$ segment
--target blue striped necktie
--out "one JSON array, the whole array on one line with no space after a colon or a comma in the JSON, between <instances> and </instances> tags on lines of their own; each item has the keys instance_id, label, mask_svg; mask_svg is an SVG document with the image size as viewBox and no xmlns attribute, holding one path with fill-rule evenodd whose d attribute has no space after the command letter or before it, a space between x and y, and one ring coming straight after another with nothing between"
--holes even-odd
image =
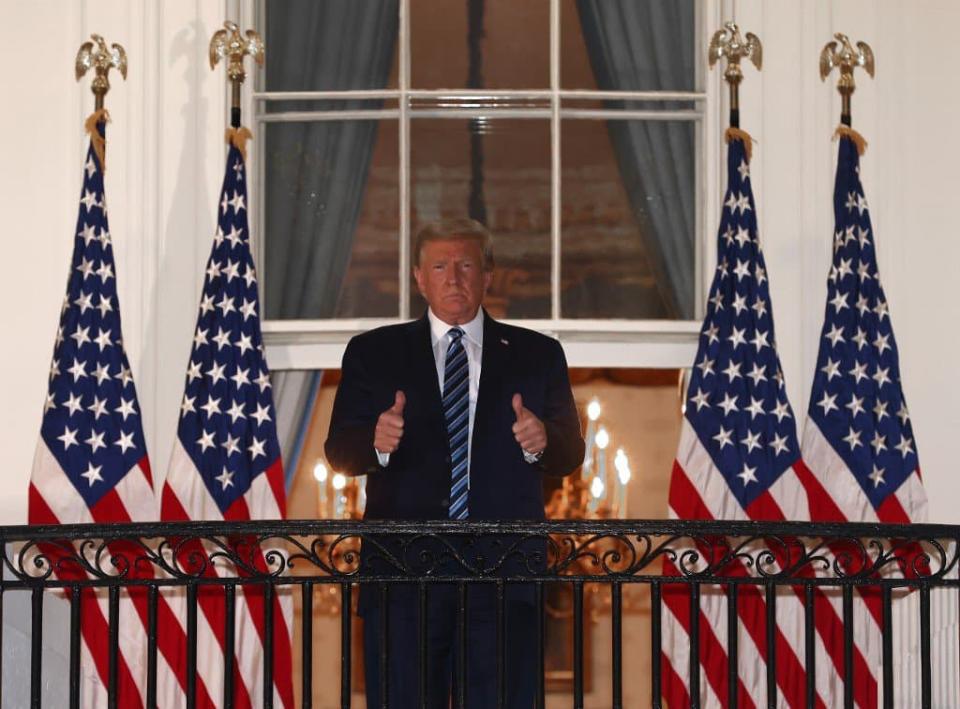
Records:
<instances>
[{"instance_id":1,"label":"blue striped necktie","mask_svg":"<svg viewBox=\"0 0 960 709\"><path fill-rule=\"evenodd\" d=\"M466 519L468 515L469 474L468 467L469 409L469 365L462 339L464 332L460 327L453 327L448 331L450 342L446 353L442 402L451 458L451 487L449 513L450 519Z\"/></svg>"}]
</instances>

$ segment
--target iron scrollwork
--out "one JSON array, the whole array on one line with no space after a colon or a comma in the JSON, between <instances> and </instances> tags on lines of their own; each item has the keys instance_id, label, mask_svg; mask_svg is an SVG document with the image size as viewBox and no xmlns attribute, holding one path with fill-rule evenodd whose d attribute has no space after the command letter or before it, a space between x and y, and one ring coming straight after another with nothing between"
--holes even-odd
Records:
<instances>
[{"instance_id":1,"label":"iron scrollwork","mask_svg":"<svg viewBox=\"0 0 960 709\"><path fill-rule=\"evenodd\" d=\"M673 583L877 584L898 586L951 585L950 572L957 570L960 529L937 525L908 526L607 520L589 521L510 523L399 523L347 521L222 523L162 523L146 525L79 525L0 528L4 540L2 561L8 572L6 585L64 585L72 581L91 585L138 584L184 585L208 580L283 584L303 582L359 582L382 579L401 580L459 579L464 580L583 580L587 582L648 582L661 578Z\"/></svg>"}]
</instances>

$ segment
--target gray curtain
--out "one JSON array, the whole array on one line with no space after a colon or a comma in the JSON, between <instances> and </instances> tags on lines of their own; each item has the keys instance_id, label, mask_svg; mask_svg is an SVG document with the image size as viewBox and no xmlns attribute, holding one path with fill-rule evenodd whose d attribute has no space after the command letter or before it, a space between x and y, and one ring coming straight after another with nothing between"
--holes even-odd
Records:
<instances>
[{"instance_id":1,"label":"gray curtain","mask_svg":"<svg viewBox=\"0 0 960 709\"><path fill-rule=\"evenodd\" d=\"M281 450L287 490L291 488L294 476L300 460L305 438L308 434L315 402L322 380L322 370L286 370L272 373L271 377L278 435L281 442Z\"/></svg>"},{"instance_id":2,"label":"gray curtain","mask_svg":"<svg viewBox=\"0 0 960 709\"><path fill-rule=\"evenodd\" d=\"M264 140L266 148L265 220L266 224L265 285L267 318L335 318L341 289L348 264L375 144L378 120L268 123ZM267 87L269 91L385 89L395 53L399 13L398 0L288 0L267 3ZM288 371L273 374L274 395L288 490L296 468L321 379L322 371ZM383 102L325 101L319 105L296 102L273 103L270 110L340 109L379 108Z\"/></svg>"},{"instance_id":3,"label":"gray curtain","mask_svg":"<svg viewBox=\"0 0 960 709\"><path fill-rule=\"evenodd\" d=\"M607 125L621 177L659 282L661 294L672 317L693 318L695 283L695 180L693 123L610 120ZM600 90L694 90L695 14L694 0L577 0L577 7L589 59ZM608 106L641 108L629 102L611 101Z\"/></svg>"},{"instance_id":4,"label":"gray curtain","mask_svg":"<svg viewBox=\"0 0 960 709\"><path fill-rule=\"evenodd\" d=\"M268 318L330 318L336 316L340 291L348 263L375 142L378 120L267 123L266 150L266 309ZM267 43L271 53L267 68L267 88L272 91L305 90L384 89L395 53L399 12L397 0L290 0L267 4ZM380 102L324 101L320 107L326 109L380 108ZM273 109L305 108L302 101Z\"/></svg>"}]
</instances>

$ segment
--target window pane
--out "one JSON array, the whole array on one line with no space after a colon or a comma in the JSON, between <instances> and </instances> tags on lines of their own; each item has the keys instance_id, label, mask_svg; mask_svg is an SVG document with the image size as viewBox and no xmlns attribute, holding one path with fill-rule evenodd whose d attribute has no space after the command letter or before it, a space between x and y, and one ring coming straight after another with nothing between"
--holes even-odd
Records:
<instances>
[{"instance_id":1,"label":"window pane","mask_svg":"<svg viewBox=\"0 0 960 709\"><path fill-rule=\"evenodd\" d=\"M439 218L486 215L485 222L493 233L496 264L493 282L485 304L493 316L517 318L542 318L550 316L550 168L550 123L545 120L509 120L416 119L411 122L411 236L426 223ZM411 315L418 316L426 307L415 286L411 288Z\"/></svg>"},{"instance_id":2,"label":"window pane","mask_svg":"<svg viewBox=\"0 0 960 709\"><path fill-rule=\"evenodd\" d=\"M411 5L411 82L414 89L467 88L515 89L524 88L548 88L549 82L549 0L412 0Z\"/></svg>"},{"instance_id":3,"label":"window pane","mask_svg":"<svg viewBox=\"0 0 960 709\"><path fill-rule=\"evenodd\" d=\"M270 0L265 3L263 27L267 54L265 91L347 90L397 88L397 63L399 0Z\"/></svg>"},{"instance_id":4,"label":"window pane","mask_svg":"<svg viewBox=\"0 0 960 709\"><path fill-rule=\"evenodd\" d=\"M398 263L399 255L398 126L395 120L377 121L328 121L265 123L264 198L265 220L265 303L267 318L395 317L399 311Z\"/></svg>"},{"instance_id":5,"label":"window pane","mask_svg":"<svg viewBox=\"0 0 960 709\"><path fill-rule=\"evenodd\" d=\"M658 318L685 319L693 317L695 289L695 147L694 122L567 120L562 123L561 316L571 318Z\"/></svg>"},{"instance_id":6,"label":"window pane","mask_svg":"<svg viewBox=\"0 0 960 709\"><path fill-rule=\"evenodd\" d=\"M574 89L691 91L695 89L695 65L701 59L696 41L696 10L694 0L561 0L561 84L563 88Z\"/></svg>"}]
</instances>

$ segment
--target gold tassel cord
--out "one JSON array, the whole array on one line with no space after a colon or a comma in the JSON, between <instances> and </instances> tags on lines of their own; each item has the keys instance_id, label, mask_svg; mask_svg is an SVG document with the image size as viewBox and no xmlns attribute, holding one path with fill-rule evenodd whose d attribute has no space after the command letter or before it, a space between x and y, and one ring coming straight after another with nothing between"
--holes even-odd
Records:
<instances>
[{"instance_id":1,"label":"gold tassel cord","mask_svg":"<svg viewBox=\"0 0 960 709\"><path fill-rule=\"evenodd\" d=\"M867 142L862 135L850 127L842 124L837 127L833 137L833 138L838 139L842 137L846 137L852 140L856 146L858 151L858 155L862 156L867 148Z\"/></svg>"},{"instance_id":2,"label":"gold tassel cord","mask_svg":"<svg viewBox=\"0 0 960 709\"><path fill-rule=\"evenodd\" d=\"M236 148L241 154L245 163L247 159L246 144L248 140L252 139L252 132L247 128L242 126L238 128L227 128L225 136L226 142Z\"/></svg>"},{"instance_id":3,"label":"gold tassel cord","mask_svg":"<svg viewBox=\"0 0 960 709\"><path fill-rule=\"evenodd\" d=\"M725 132L725 139L727 143L731 142L733 140L740 140L743 142L747 160L748 162L751 160L753 139L747 132L739 128L732 127L728 127Z\"/></svg>"},{"instance_id":4,"label":"gold tassel cord","mask_svg":"<svg viewBox=\"0 0 960 709\"><path fill-rule=\"evenodd\" d=\"M90 115L85 122L85 130L89 134L92 146L101 166L101 170L105 173L105 138L97 128L100 123L107 123L111 121L108 109L99 109Z\"/></svg>"}]
</instances>

